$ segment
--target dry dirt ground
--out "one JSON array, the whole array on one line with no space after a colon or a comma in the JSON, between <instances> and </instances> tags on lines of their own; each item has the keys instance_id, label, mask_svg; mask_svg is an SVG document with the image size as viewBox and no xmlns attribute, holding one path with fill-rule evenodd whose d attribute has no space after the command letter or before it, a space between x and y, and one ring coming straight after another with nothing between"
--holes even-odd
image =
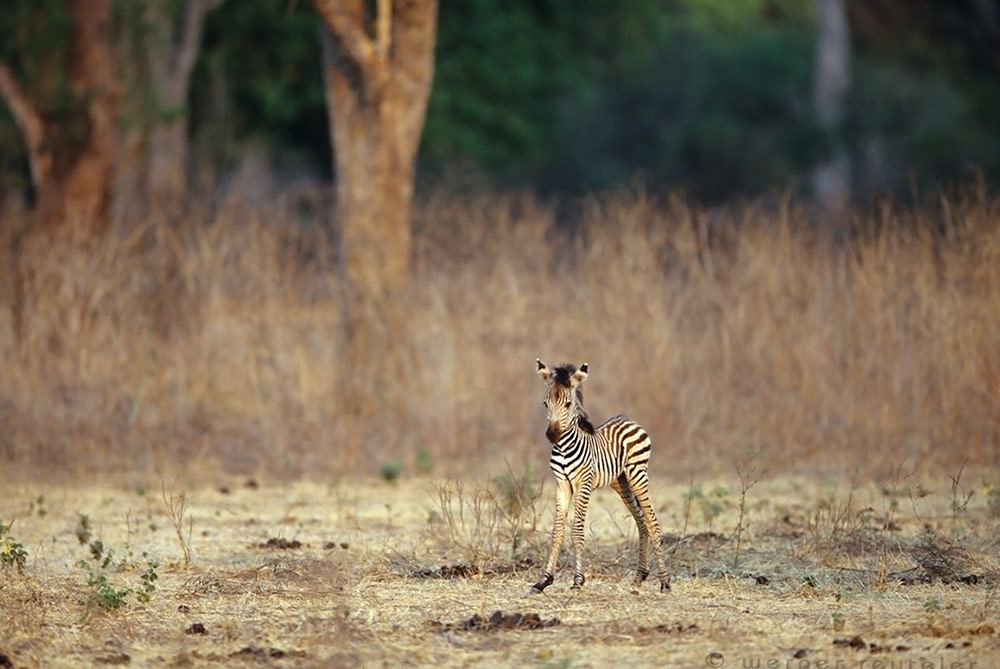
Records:
<instances>
[{"instance_id":1,"label":"dry dirt ground","mask_svg":"<svg viewBox=\"0 0 1000 669\"><path fill-rule=\"evenodd\" d=\"M637 534L619 500L606 490L596 495L588 518L587 583L582 591L571 591L570 556L565 550L557 580L542 596L528 593L547 548L553 488L547 481L540 493L529 480L516 477L463 485L420 478L329 483L232 480L187 486L174 482L58 485L5 481L0 498L0 522L11 524L0 548L10 564L0 567L0 667L131 666L273 666L320 667L437 666L586 667L635 666L956 669L999 666L997 504L987 475L953 487L949 481L859 484L817 479L762 479L747 492L740 522L740 481L654 485L674 588L662 595L652 577L636 595L630 592ZM181 525L181 542L168 510ZM148 601L139 598L153 584Z\"/></svg>"}]
</instances>

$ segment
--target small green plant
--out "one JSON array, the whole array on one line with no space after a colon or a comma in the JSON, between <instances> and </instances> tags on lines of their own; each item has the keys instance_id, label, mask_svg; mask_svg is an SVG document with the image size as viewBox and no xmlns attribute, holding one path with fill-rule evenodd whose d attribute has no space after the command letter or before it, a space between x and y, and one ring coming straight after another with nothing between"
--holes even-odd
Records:
<instances>
[{"instance_id":1,"label":"small green plant","mask_svg":"<svg viewBox=\"0 0 1000 669\"><path fill-rule=\"evenodd\" d=\"M995 488L991 485L987 484L984 486L987 502L987 507L989 511L989 515L994 518L1000 517L1000 489Z\"/></svg>"},{"instance_id":2,"label":"small green plant","mask_svg":"<svg viewBox=\"0 0 1000 669\"><path fill-rule=\"evenodd\" d=\"M845 616L843 612L838 610L831 613L831 620L832 626L834 631L840 632L844 630L846 622Z\"/></svg>"},{"instance_id":3,"label":"small green plant","mask_svg":"<svg viewBox=\"0 0 1000 669\"><path fill-rule=\"evenodd\" d=\"M158 579L157 569L159 565L156 561L150 559L146 553L143 553L143 557L147 560L147 569L140 574L141 587L136 592L136 596L138 600L145 603L150 601L152 593L156 590L156 582Z\"/></svg>"},{"instance_id":4,"label":"small green plant","mask_svg":"<svg viewBox=\"0 0 1000 669\"><path fill-rule=\"evenodd\" d=\"M99 540L95 540L90 543L89 548L91 553L92 559L96 561L100 561L104 555L104 548L103 543Z\"/></svg>"},{"instance_id":5,"label":"small green plant","mask_svg":"<svg viewBox=\"0 0 1000 669\"><path fill-rule=\"evenodd\" d=\"M41 494L36 498L35 502L37 506L37 514L41 517L47 516L47 510L45 507L45 496Z\"/></svg>"},{"instance_id":6,"label":"small green plant","mask_svg":"<svg viewBox=\"0 0 1000 669\"><path fill-rule=\"evenodd\" d=\"M403 471L405 466L403 462L399 460L391 460L382 464L379 471L381 478L388 483L395 483L399 478Z\"/></svg>"},{"instance_id":7,"label":"small green plant","mask_svg":"<svg viewBox=\"0 0 1000 669\"><path fill-rule=\"evenodd\" d=\"M117 589L109 584L104 573L91 571L88 572L87 586L93 590L88 600L88 607L95 605L104 610L111 610L119 608L124 604L126 598L130 592L128 588L121 589Z\"/></svg>"},{"instance_id":8,"label":"small green plant","mask_svg":"<svg viewBox=\"0 0 1000 669\"><path fill-rule=\"evenodd\" d=\"M23 572L24 567L27 559L27 553L22 544L14 539L10 534L10 529L14 521L6 525L0 519L0 567L7 568L16 566L19 572Z\"/></svg>"},{"instance_id":9,"label":"small green plant","mask_svg":"<svg viewBox=\"0 0 1000 669\"><path fill-rule=\"evenodd\" d=\"M696 502L702 514L704 521L708 527L711 532L714 522L723 512L728 504L726 499L729 493L728 489L723 486L717 486L707 493L703 491L700 483L695 483L691 481L688 491L685 495L685 534L687 526L687 516L692 501Z\"/></svg>"},{"instance_id":10,"label":"small green plant","mask_svg":"<svg viewBox=\"0 0 1000 669\"><path fill-rule=\"evenodd\" d=\"M75 535L81 545L87 544L90 540L92 535L92 529L89 517L85 514L80 514L78 524L75 530Z\"/></svg>"},{"instance_id":11,"label":"small green plant","mask_svg":"<svg viewBox=\"0 0 1000 669\"><path fill-rule=\"evenodd\" d=\"M434 465L433 455L427 447L421 447L417 452L414 459L414 465L417 471L426 476L432 472Z\"/></svg>"},{"instance_id":12,"label":"small green plant","mask_svg":"<svg viewBox=\"0 0 1000 669\"><path fill-rule=\"evenodd\" d=\"M87 573L86 585L91 591L87 601L87 610L96 607L105 611L118 609L124 605L131 594L140 602L149 602L156 587L158 563L143 552L142 557L146 562L146 569L140 574L138 587L117 587L109 581L109 575L136 566L130 552L127 558L115 564L113 548L105 550L102 542L95 540L89 546L92 560L100 564L95 568L92 563L82 559L77 562L77 566Z\"/></svg>"}]
</instances>

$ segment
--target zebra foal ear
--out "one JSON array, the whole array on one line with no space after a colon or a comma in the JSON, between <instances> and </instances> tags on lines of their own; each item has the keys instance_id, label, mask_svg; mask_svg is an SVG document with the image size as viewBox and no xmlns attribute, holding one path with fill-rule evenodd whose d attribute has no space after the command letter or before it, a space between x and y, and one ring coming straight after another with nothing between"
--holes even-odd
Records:
<instances>
[{"instance_id":1,"label":"zebra foal ear","mask_svg":"<svg viewBox=\"0 0 1000 669\"><path fill-rule=\"evenodd\" d=\"M552 372L540 359L536 358L537 368L537 373L543 380L548 381L552 378Z\"/></svg>"},{"instance_id":2,"label":"zebra foal ear","mask_svg":"<svg viewBox=\"0 0 1000 669\"><path fill-rule=\"evenodd\" d=\"M583 363L577 371L571 376L572 382L574 387L580 384L587 378L588 374L588 363Z\"/></svg>"}]
</instances>

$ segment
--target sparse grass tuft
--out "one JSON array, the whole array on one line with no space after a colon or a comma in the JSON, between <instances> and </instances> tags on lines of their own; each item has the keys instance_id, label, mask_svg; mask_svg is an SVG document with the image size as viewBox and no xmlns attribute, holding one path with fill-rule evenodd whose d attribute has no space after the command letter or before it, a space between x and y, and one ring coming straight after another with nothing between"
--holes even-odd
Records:
<instances>
[{"instance_id":1,"label":"sparse grass tuft","mask_svg":"<svg viewBox=\"0 0 1000 669\"><path fill-rule=\"evenodd\" d=\"M193 527L193 519L188 518L188 533L186 538L184 532L184 517L187 510L187 496L185 492L168 494L165 489L165 485L161 480L161 495L168 518L175 531L177 539L182 551L185 568L189 566L191 561L190 548L190 538Z\"/></svg>"}]
</instances>

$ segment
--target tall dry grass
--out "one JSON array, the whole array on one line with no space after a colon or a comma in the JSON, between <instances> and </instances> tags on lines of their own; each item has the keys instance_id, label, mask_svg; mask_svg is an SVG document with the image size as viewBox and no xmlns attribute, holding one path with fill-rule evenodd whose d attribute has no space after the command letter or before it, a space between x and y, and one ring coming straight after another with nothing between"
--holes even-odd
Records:
<instances>
[{"instance_id":1,"label":"tall dry grass","mask_svg":"<svg viewBox=\"0 0 1000 669\"><path fill-rule=\"evenodd\" d=\"M903 461L948 466L964 461L994 466L1000 459L1000 201L980 186L917 208L894 203L851 214L852 233L833 236L808 207L751 205L708 211L634 190L592 197L568 215L555 204L520 194L429 195L419 204L415 222L414 276L404 322L391 324L409 362L382 422L379 439L352 447L338 392L368 392L370 379L349 379L351 365L341 356L343 319L335 246L323 229L302 223L302 206L286 200L255 208L233 199L214 207L196 205L181 217L156 216L114 224L103 238L84 244L63 240L21 250L21 267L28 278L22 340L16 342L7 308L0 312L0 458L35 473L210 468L283 474L375 472L381 462L429 451L439 473L459 473L507 461L545 468L546 452L534 359L591 363L585 396L593 418L625 411L645 424L654 437L653 468L657 475L681 477L730 466L749 448L765 445L761 466L773 470L878 471Z\"/></svg>"}]
</instances>

